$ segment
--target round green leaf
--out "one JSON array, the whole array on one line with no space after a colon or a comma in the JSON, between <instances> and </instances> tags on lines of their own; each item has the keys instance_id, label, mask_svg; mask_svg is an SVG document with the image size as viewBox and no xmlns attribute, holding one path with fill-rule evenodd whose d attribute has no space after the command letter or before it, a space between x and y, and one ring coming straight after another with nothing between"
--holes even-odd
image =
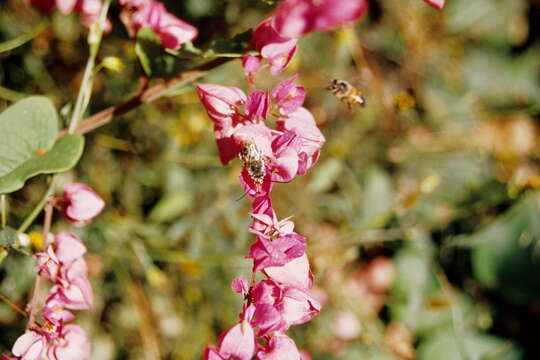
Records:
<instances>
[{"instance_id":1,"label":"round green leaf","mask_svg":"<svg viewBox=\"0 0 540 360\"><path fill-rule=\"evenodd\" d=\"M17 190L23 187L26 180L31 177L41 174L47 174L65 171L75 166L83 152L84 142L84 137L79 134L75 135L66 135L57 142L52 149L43 155L34 157L28 160L12 171L0 178L0 193L9 193Z\"/></svg>"},{"instance_id":2,"label":"round green leaf","mask_svg":"<svg viewBox=\"0 0 540 360\"><path fill-rule=\"evenodd\" d=\"M27 161L35 157L40 153L51 149L55 141L58 129L58 120L55 108L51 101L45 97L39 96L32 96L17 102L9 107L0 114L0 134L2 134L2 141L0 141L0 177L2 178L7 175Z\"/></svg>"}]
</instances>

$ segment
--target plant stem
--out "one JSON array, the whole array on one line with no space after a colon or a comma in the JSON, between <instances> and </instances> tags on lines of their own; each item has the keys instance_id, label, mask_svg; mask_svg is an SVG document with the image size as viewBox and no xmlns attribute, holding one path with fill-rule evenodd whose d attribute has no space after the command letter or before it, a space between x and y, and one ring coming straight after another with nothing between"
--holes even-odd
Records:
<instances>
[{"instance_id":1,"label":"plant stem","mask_svg":"<svg viewBox=\"0 0 540 360\"><path fill-rule=\"evenodd\" d=\"M136 108L141 105L150 103L160 98L173 88L184 86L206 75L211 70L223 64L232 60L231 58L218 58L211 61L207 62L181 73L166 81L147 88L143 87L140 92L127 100L119 104L111 106L87 118L78 124L73 132L83 134L87 133L95 129L105 125L112 121L114 117L124 114ZM67 131L64 130L59 133L59 137L66 135Z\"/></svg>"},{"instance_id":2,"label":"plant stem","mask_svg":"<svg viewBox=\"0 0 540 360\"><path fill-rule=\"evenodd\" d=\"M7 298L0 294L0 301L2 301L19 313L27 318L28 314L14 303Z\"/></svg>"},{"instance_id":3,"label":"plant stem","mask_svg":"<svg viewBox=\"0 0 540 360\"><path fill-rule=\"evenodd\" d=\"M39 291L41 282L41 276L37 273L34 285L33 294L31 299L27 306L27 310L29 311L29 319L27 325L27 329L33 327L35 323L36 308L37 300L39 295ZM48 235L51 227L53 211L53 205L51 201L48 201L45 207L45 216L42 234L45 243L47 241Z\"/></svg>"},{"instance_id":4,"label":"plant stem","mask_svg":"<svg viewBox=\"0 0 540 360\"><path fill-rule=\"evenodd\" d=\"M43 208L47 203L50 199L53 193L55 181L55 177L53 176L50 183L48 188L44 196L41 200L32 211L25 219L22 223L17 230L17 232L21 233L25 232L39 214Z\"/></svg>"},{"instance_id":5,"label":"plant stem","mask_svg":"<svg viewBox=\"0 0 540 360\"><path fill-rule=\"evenodd\" d=\"M82 115L88 106L92 90L95 63L101 42L103 33L103 29L111 0L105 0L105 1L101 10L99 21L92 25L88 35L88 42L90 49L90 55L87 61L84 72L83 77L69 126L68 133L74 133L77 127L77 123L82 117Z\"/></svg>"},{"instance_id":6,"label":"plant stem","mask_svg":"<svg viewBox=\"0 0 540 360\"><path fill-rule=\"evenodd\" d=\"M1 227L4 228L6 227L7 223L7 203L6 198L8 197L4 194L0 195L0 201L1 221Z\"/></svg>"}]
</instances>

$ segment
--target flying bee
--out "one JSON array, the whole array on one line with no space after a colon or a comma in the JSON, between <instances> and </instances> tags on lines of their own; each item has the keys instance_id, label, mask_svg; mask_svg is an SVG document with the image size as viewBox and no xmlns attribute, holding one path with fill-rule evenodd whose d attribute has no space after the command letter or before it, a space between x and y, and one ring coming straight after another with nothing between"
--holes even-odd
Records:
<instances>
[{"instance_id":1,"label":"flying bee","mask_svg":"<svg viewBox=\"0 0 540 360\"><path fill-rule=\"evenodd\" d=\"M349 109L352 110L353 106L359 105L360 106L365 106L365 98L362 92L353 86L348 82L344 80L333 79L330 84L326 89L328 90L339 99L345 103L346 103Z\"/></svg>"},{"instance_id":2,"label":"flying bee","mask_svg":"<svg viewBox=\"0 0 540 360\"><path fill-rule=\"evenodd\" d=\"M262 185L266 173L264 156L254 143L251 141L243 141L242 148L239 157L247 171L247 172L250 177L258 186Z\"/></svg>"}]
</instances>

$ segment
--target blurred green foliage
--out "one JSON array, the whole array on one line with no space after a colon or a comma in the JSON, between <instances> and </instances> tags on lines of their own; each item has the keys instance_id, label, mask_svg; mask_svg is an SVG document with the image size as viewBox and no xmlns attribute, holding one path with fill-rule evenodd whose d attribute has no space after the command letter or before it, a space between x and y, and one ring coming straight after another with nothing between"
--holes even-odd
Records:
<instances>
[{"instance_id":1,"label":"blurred green foliage","mask_svg":"<svg viewBox=\"0 0 540 360\"><path fill-rule=\"evenodd\" d=\"M259 88L268 91L279 81L297 73L308 94L306 101L327 139L319 164L308 174L274 188L273 199L279 217L294 215L297 231L309 238L308 251L316 281L315 291L324 302L324 311L309 324L291 330L296 342L316 359L538 359L540 355L536 337L540 330L540 252L540 173L539 128L540 4L534 0L449 0L444 11L436 11L419 0L372 0L368 15L356 26L322 34L311 34L301 40L297 57L285 74L275 77L263 73L256 81ZM58 216L52 231L71 229L83 238L91 251L88 259L96 300L92 310L78 313L78 321L92 336L94 359L198 359L204 347L235 322L242 300L229 289L232 278L249 275L251 264L244 256L253 237L247 233L249 204L237 183L241 163L220 166L211 125L191 86L170 93L166 98L139 108L86 136L86 149L77 168L61 176L58 187L72 179L85 182L106 198L108 208L91 226L74 230ZM42 32L44 17L17 0L0 2L0 43L34 32L33 39L0 55L0 109L30 94L43 94L53 100L65 124L79 84L88 50L84 41L86 32L75 17L54 13ZM266 0L189 0L181 2L165 1L168 9L199 28L201 34L194 44L199 50L256 26L273 8ZM142 70L132 41L117 18L119 6L112 6L113 32L105 37L100 57L118 56L126 65L119 73L103 69L97 74L89 115L117 103L137 91ZM33 259L11 251L0 267L0 293L21 306L27 302L33 277ZM37 177L9 198L8 224L15 229L46 192L45 177ZM349 80L365 93L368 105L353 112L323 89L333 77ZM0 302L0 350L9 349L24 327L24 320L8 306ZM232 61L211 72L203 81L245 88L240 61ZM349 313L360 328L345 336L338 314Z\"/></svg>"}]
</instances>

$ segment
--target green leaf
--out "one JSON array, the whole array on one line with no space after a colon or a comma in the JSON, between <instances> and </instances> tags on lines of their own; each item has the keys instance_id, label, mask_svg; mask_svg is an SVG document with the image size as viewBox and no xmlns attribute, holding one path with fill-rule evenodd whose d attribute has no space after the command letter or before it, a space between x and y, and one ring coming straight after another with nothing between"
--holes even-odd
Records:
<instances>
[{"instance_id":1,"label":"green leaf","mask_svg":"<svg viewBox=\"0 0 540 360\"><path fill-rule=\"evenodd\" d=\"M191 59L181 59L168 53L172 51L166 51L154 31L149 27L143 27L137 34L137 40L135 48L135 51L144 70L148 76L163 77L167 78L175 75L193 63Z\"/></svg>"},{"instance_id":2,"label":"green leaf","mask_svg":"<svg viewBox=\"0 0 540 360\"><path fill-rule=\"evenodd\" d=\"M40 151L47 151L51 149L54 143L58 129L58 117L54 106L50 100L44 97L38 96L32 96L19 101L8 108L0 114L0 134L2 134L2 141L0 141L0 178L5 176L25 162L37 156Z\"/></svg>"},{"instance_id":3,"label":"green leaf","mask_svg":"<svg viewBox=\"0 0 540 360\"><path fill-rule=\"evenodd\" d=\"M4 247L11 246L16 243L17 243L18 239L18 235L16 231L11 228L7 227L1 230L0 231L0 247Z\"/></svg>"},{"instance_id":4,"label":"green leaf","mask_svg":"<svg viewBox=\"0 0 540 360\"><path fill-rule=\"evenodd\" d=\"M9 193L18 190L23 187L26 180L39 174L49 174L66 171L75 166L83 152L84 144L84 137L79 134L75 135L66 135L59 140L50 151L41 156L36 156L26 161L6 175L0 177L0 193Z\"/></svg>"},{"instance_id":5,"label":"green leaf","mask_svg":"<svg viewBox=\"0 0 540 360\"><path fill-rule=\"evenodd\" d=\"M474 332L459 334L461 341L458 340L454 331L450 329L434 333L424 341L421 342L417 353L417 359L422 360L434 359L441 360L456 360L460 359L479 360L497 359L498 360L515 360L522 359L522 352L512 343L496 337Z\"/></svg>"},{"instance_id":6,"label":"green leaf","mask_svg":"<svg viewBox=\"0 0 540 360\"><path fill-rule=\"evenodd\" d=\"M514 206L504 215L494 221L482 230L466 239L469 244L476 245L472 252L472 265L475 278L485 287L493 290L515 304L527 304L538 299L540 292L540 277L530 275L540 273L540 258L538 254L538 241L540 241L540 231L538 223L540 218L539 206L540 202L540 195L536 193L529 196Z\"/></svg>"}]
</instances>

